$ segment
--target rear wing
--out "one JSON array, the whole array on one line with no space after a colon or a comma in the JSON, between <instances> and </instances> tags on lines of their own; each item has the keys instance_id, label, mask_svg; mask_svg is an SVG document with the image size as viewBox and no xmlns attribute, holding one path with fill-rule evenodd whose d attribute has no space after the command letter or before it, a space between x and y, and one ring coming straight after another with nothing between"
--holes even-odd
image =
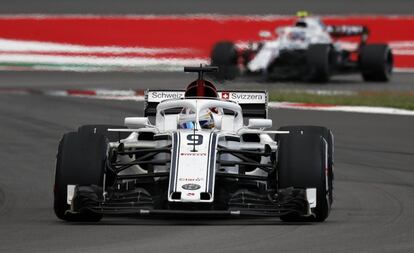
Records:
<instances>
[{"instance_id":1,"label":"rear wing","mask_svg":"<svg viewBox=\"0 0 414 253\"><path fill-rule=\"evenodd\" d=\"M268 107L268 95L267 91L241 91L227 90L225 91L218 91L219 98L221 99L233 101L238 103L242 108L244 118L267 118L268 114L267 105ZM156 108L158 104L162 101L170 99L177 99L184 98L185 90L145 90L145 100L144 117L156 116Z\"/></svg>"},{"instance_id":2,"label":"rear wing","mask_svg":"<svg viewBox=\"0 0 414 253\"><path fill-rule=\"evenodd\" d=\"M342 37L361 36L361 41L366 41L367 38L369 34L369 30L368 27L360 25L331 25L326 28L329 33L334 37Z\"/></svg>"}]
</instances>

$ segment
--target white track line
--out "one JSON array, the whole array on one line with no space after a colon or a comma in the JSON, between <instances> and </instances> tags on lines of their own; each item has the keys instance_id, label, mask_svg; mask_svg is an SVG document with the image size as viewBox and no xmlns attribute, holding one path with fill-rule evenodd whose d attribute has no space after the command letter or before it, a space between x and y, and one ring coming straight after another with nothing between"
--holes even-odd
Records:
<instances>
[{"instance_id":1,"label":"white track line","mask_svg":"<svg viewBox=\"0 0 414 253\"><path fill-rule=\"evenodd\" d=\"M190 53L194 51L193 49L185 48L160 48L138 47L130 47L108 46L90 46L62 43L49 42L37 41L15 40L0 38L0 52L14 51L15 52L27 52L27 51L40 53L44 52L51 53L106 53L116 54L135 53L147 54L151 55L165 53Z\"/></svg>"},{"instance_id":2,"label":"white track line","mask_svg":"<svg viewBox=\"0 0 414 253\"><path fill-rule=\"evenodd\" d=\"M183 59L179 58L161 58L139 57L130 58L128 57L95 57L73 56L59 56L37 55L38 56L15 54L0 54L0 62L20 63L31 64L44 64L67 65L77 65L75 66L66 66L69 67L82 67L86 68L99 66L100 67L119 68L124 67L128 68L137 67L143 67L143 68L163 65L170 66L174 66L197 65L201 63L207 64L207 60L200 58Z\"/></svg>"},{"instance_id":3,"label":"white track line","mask_svg":"<svg viewBox=\"0 0 414 253\"><path fill-rule=\"evenodd\" d=\"M324 111L341 112L348 112L361 113L380 114L397 115L401 115L414 116L414 111L402 109L393 108L385 107L380 107L358 106L341 106L337 105L329 106L322 106L324 105L318 106L308 105L299 103L281 102L269 102L269 108L280 109L285 109L308 110Z\"/></svg>"}]
</instances>

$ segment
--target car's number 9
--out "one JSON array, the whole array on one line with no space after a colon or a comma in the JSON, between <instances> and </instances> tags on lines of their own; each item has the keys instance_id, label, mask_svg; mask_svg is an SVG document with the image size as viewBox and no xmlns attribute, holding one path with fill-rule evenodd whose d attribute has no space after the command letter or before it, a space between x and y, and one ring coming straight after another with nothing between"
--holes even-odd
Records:
<instances>
[{"instance_id":1,"label":"car's number 9","mask_svg":"<svg viewBox=\"0 0 414 253\"><path fill-rule=\"evenodd\" d=\"M187 135L187 140L190 141L186 144L189 145L201 145L203 142L203 135L199 134L189 134L191 135Z\"/></svg>"}]
</instances>

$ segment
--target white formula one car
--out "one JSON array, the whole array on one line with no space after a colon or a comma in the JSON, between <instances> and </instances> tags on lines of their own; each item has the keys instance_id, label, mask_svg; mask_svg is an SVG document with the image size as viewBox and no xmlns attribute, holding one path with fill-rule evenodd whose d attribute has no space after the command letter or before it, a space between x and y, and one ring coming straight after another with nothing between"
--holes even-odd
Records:
<instances>
[{"instance_id":1,"label":"white formula one car","mask_svg":"<svg viewBox=\"0 0 414 253\"><path fill-rule=\"evenodd\" d=\"M219 42L214 46L211 55L211 64L220 67L220 71L216 76L220 79L234 79L239 73L262 74L269 80L292 79L314 82L328 82L331 75L360 72L365 81L385 82L391 78L393 63L393 56L390 47L386 44L367 44L368 30L365 26L327 26L318 18L314 17L300 16L293 26L276 28L276 38L269 38L274 35L268 31L261 31L261 36L268 38L260 42L252 42L247 45L236 45L232 42L225 41ZM353 36L360 36L360 41L358 45L338 39Z\"/></svg>"},{"instance_id":2,"label":"white formula one car","mask_svg":"<svg viewBox=\"0 0 414 253\"><path fill-rule=\"evenodd\" d=\"M105 215L144 215L203 216L207 215L236 217L241 216L274 216L286 221L324 221L328 216L332 205L333 155L333 135L327 128L315 126L288 126L275 130L265 130L272 127L272 120L267 118L267 91L217 91L214 85L202 77L205 72L217 71L217 67L186 67L184 71L200 73L198 79L191 83L185 91L148 90L146 94L145 117L125 117L125 126L93 125L81 126L77 131L64 134L59 144L56 167L54 199L54 210L58 218L68 221L98 221Z\"/></svg>"}]
</instances>

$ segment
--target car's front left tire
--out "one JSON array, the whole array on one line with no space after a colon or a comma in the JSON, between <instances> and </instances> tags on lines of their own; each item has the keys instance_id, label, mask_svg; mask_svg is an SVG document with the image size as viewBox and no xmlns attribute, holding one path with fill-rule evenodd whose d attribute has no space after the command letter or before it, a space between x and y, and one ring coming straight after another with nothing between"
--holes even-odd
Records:
<instances>
[{"instance_id":1,"label":"car's front left tire","mask_svg":"<svg viewBox=\"0 0 414 253\"><path fill-rule=\"evenodd\" d=\"M94 125L90 124L92 125L83 125L78 128L78 132L81 133L101 134L108 138L109 142L116 142L120 140L121 139L127 138L130 133L131 132L116 132L108 131L108 129L125 129L128 127L116 125L112 125L100 124Z\"/></svg>"},{"instance_id":2,"label":"car's front left tire","mask_svg":"<svg viewBox=\"0 0 414 253\"><path fill-rule=\"evenodd\" d=\"M331 180L328 175L329 171L328 166L328 152L329 148L328 141L322 135L322 134L313 127L302 126L300 130L296 127L285 127L280 129L284 131L290 131L289 134L280 135L278 139L278 153L277 170L278 186L280 189L292 187L304 189L309 188L316 188L317 193L316 198L316 207L313 209L314 217L302 217L294 213L287 214L280 218L284 221L313 221L322 222L328 217L331 207L329 185L329 180Z\"/></svg>"},{"instance_id":3,"label":"car's front left tire","mask_svg":"<svg viewBox=\"0 0 414 253\"><path fill-rule=\"evenodd\" d=\"M333 192L334 170L334 136L331 130L325 127L320 126L306 125L298 125L296 126L285 126L278 129L281 131L288 131L292 134L300 134L303 130L307 134L313 134L322 136L327 142L328 146L328 173L329 195L329 199L331 206L333 202Z\"/></svg>"}]
</instances>

